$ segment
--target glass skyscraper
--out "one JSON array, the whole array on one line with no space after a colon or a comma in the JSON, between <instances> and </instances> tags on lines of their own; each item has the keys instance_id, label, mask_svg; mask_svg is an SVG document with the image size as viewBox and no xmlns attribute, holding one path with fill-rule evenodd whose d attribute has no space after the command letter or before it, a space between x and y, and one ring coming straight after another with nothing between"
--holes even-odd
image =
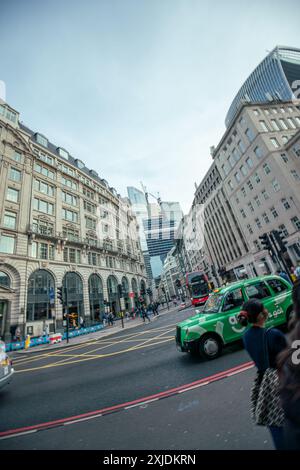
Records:
<instances>
[{"instance_id":1,"label":"glass skyscraper","mask_svg":"<svg viewBox=\"0 0 300 470\"><path fill-rule=\"evenodd\" d=\"M278 46L272 50L254 70L249 76L238 92L233 101L226 116L225 122L227 129L235 117L242 103L247 102L252 103L257 102L288 101L296 98L295 94L297 87L299 90L300 68L300 49L288 47Z\"/></svg>"}]
</instances>

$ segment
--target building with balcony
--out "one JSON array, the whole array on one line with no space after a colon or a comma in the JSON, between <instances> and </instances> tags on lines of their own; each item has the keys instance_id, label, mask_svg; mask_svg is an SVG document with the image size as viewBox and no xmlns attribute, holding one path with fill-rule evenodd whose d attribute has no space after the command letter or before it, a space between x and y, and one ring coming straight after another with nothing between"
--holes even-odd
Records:
<instances>
[{"instance_id":1,"label":"building with balcony","mask_svg":"<svg viewBox=\"0 0 300 470\"><path fill-rule=\"evenodd\" d=\"M133 308L141 295L145 296L146 286L146 273L138 231L138 224L129 200L120 196L95 170L88 169L80 159L72 157L66 150L53 144L44 135L33 131L19 122L19 113L1 100L0 105L0 201L1 205L0 234L0 333L6 340L17 326L21 327L23 334L41 335L44 321L49 324L50 330L61 327L65 313L73 313L83 316L87 324L101 321L106 302L116 314L122 310ZM57 298L57 287L62 287L65 305L63 309Z\"/></svg>"}]
</instances>

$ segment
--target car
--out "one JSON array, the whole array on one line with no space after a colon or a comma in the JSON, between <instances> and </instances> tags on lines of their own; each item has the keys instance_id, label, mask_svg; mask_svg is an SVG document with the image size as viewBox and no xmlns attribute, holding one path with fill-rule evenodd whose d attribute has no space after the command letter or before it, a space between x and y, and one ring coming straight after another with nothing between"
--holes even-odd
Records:
<instances>
[{"instance_id":1,"label":"car","mask_svg":"<svg viewBox=\"0 0 300 470\"><path fill-rule=\"evenodd\" d=\"M11 382L14 372L14 370L12 366L12 363L6 352L5 342L1 341L0 342L0 389Z\"/></svg>"},{"instance_id":2,"label":"car","mask_svg":"<svg viewBox=\"0 0 300 470\"><path fill-rule=\"evenodd\" d=\"M214 290L210 295L202 311L196 310L196 315L188 318L177 325L175 340L179 351L199 354L206 359L214 359L220 355L225 345L241 340L246 328L239 324L237 317L244 302L253 298L259 299L270 313L266 323L267 327L279 326L287 323L293 315L292 286L289 282L279 276L269 275L238 281Z\"/></svg>"}]
</instances>

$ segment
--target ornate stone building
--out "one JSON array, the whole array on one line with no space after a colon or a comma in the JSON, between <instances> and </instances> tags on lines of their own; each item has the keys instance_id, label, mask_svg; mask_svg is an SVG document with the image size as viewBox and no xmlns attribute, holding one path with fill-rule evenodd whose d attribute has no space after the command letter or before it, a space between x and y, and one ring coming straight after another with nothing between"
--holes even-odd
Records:
<instances>
[{"instance_id":1,"label":"ornate stone building","mask_svg":"<svg viewBox=\"0 0 300 470\"><path fill-rule=\"evenodd\" d=\"M54 145L44 136L29 129L19 122L19 113L0 100L0 203L1 207L0 232L0 336L8 340L16 326L20 326L23 334L41 335L45 320L51 329L61 327L64 313L75 313L82 316L88 325L100 321L107 302L115 313L133 308L140 296L146 297L146 273L138 233L138 225L128 199L122 197L103 179L93 170L89 170L81 160L73 158L65 149ZM64 310L56 295L61 286L65 303Z\"/></svg>"}]
</instances>

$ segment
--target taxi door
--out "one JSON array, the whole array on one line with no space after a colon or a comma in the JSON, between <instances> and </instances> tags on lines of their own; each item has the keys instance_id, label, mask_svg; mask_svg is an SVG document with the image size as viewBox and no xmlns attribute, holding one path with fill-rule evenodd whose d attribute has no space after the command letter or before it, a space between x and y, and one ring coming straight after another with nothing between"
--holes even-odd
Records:
<instances>
[{"instance_id":1,"label":"taxi door","mask_svg":"<svg viewBox=\"0 0 300 470\"><path fill-rule=\"evenodd\" d=\"M225 295L222 307L222 313L224 328L223 332L223 336L225 343L232 342L241 339L242 336L246 328L241 325L240 324L237 318L241 310L242 306L246 299L241 286L236 288L231 290Z\"/></svg>"}]
</instances>

